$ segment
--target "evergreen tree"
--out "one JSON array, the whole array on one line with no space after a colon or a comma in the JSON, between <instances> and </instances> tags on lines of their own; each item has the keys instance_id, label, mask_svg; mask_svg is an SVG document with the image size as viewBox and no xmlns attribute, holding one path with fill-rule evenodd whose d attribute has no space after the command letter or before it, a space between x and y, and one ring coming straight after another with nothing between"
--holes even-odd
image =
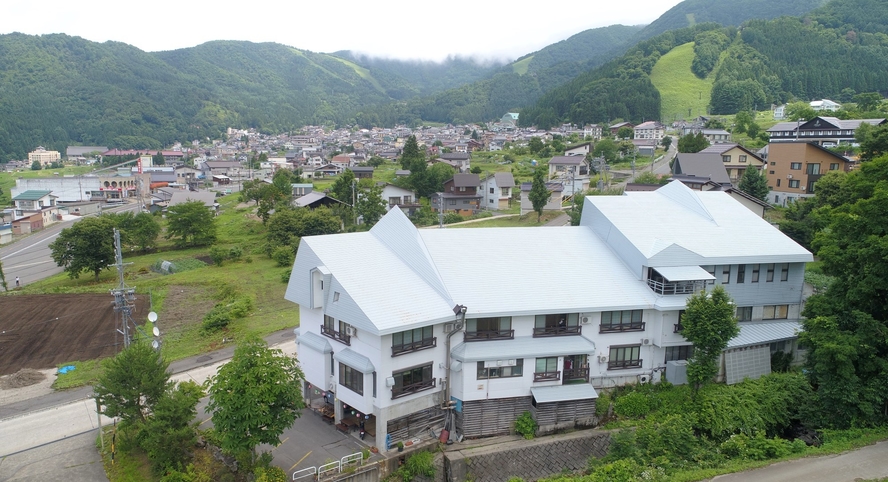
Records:
<instances>
[{"instance_id":1,"label":"evergreen tree","mask_svg":"<svg viewBox=\"0 0 888 482\"><path fill-rule=\"evenodd\" d=\"M686 302L687 307L680 321L683 336L694 345L694 351L687 368L688 381L698 390L703 385L711 382L718 373L718 360L729 341L740 333L735 315L733 303L730 297L722 286L717 286L708 293L704 291L690 296Z\"/></svg>"},{"instance_id":2,"label":"evergreen tree","mask_svg":"<svg viewBox=\"0 0 888 482\"><path fill-rule=\"evenodd\" d=\"M739 187L740 190L753 197L762 201L766 201L769 191L765 174L764 169L760 170L753 167L749 167L744 170L743 175L740 180Z\"/></svg>"},{"instance_id":3,"label":"evergreen tree","mask_svg":"<svg viewBox=\"0 0 888 482\"><path fill-rule=\"evenodd\" d=\"M533 173L533 177L532 186L528 196L534 210L538 215L538 222L540 222L542 213L545 206L548 203L552 193L546 187L544 178L546 170L544 166L541 165L536 167Z\"/></svg>"},{"instance_id":4,"label":"evergreen tree","mask_svg":"<svg viewBox=\"0 0 888 482\"><path fill-rule=\"evenodd\" d=\"M134 424L144 422L149 416L151 409L167 390L170 376L167 372L168 363L164 361L159 352L144 342L134 342L107 362L94 387L95 395L106 417L120 417L125 423Z\"/></svg>"}]
</instances>

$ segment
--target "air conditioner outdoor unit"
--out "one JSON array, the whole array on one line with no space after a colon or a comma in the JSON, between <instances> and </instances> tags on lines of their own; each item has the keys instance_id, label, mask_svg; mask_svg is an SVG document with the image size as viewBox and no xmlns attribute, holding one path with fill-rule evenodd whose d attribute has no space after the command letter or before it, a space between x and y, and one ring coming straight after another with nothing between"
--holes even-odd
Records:
<instances>
[{"instance_id":1,"label":"air conditioner outdoor unit","mask_svg":"<svg viewBox=\"0 0 888 482\"><path fill-rule=\"evenodd\" d=\"M508 366L515 366L516 364L516 359L509 359L507 362Z\"/></svg>"},{"instance_id":2,"label":"air conditioner outdoor unit","mask_svg":"<svg viewBox=\"0 0 888 482\"><path fill-rule=\"evenodd\" d=\"M642 345L650 345L651 341L649 338L642 338L641 341Z\"/></svg>"},{"instance_id":3,"label":"air conditioner outdoor unit","mask_svg":"<svg viewBox=\"0 0 888 482\"><path fill-rule=\"evenodd\" d=\"M608 358L609 357L601 355L603 356L599 356L598 359L599 363L606 363L608 362Z\"/></svg>"},{"instance_id":4,"label":"air conditioner outdoor unit","mask_svg":"<svg viewBox=\"0 0 888 482\"><path fill-rule=\"evenodd\" d=\"M638 379L640 384L645 384L650 382L650 376L648 375L639 375Z\"/></svg>"},{"instance_id":5,"label":"air conditioner outdoor unit","mask_svg":"<svg viewBox=\"0 0 888 482\"><path fill-rule=\"evenodd\" d=\"M787 179L792 179L793 177L793 175L789 174L788 176L787 174Z\"/></svg>"},{"instance_id":6,"label":"air conditioner outdoor unit","mask_svg":"<svg viewBox=\"0 0 888 482\"><path fill-rule=\"evenodd\" d=\"M581 322L584 324L588 324L590 322L589 317L582 317Z\"/></svg>"},{"instance_id":7,"label":"air conditioner outdoor unit","mask_svg":"<svg viewBox=\"0 0 888 482\"><path fill-rule=\"evenodd\" d=\"M443 327L444 333L449 333L455 330L455 323L450 322L452 323L445 323Z\"/></svg>"},{"instance_id":8,"label":"air conditioner outdoor unit","mask_svg":"<svg viewBox=\"0 0 888 482\"><path fill-rule=\"evenodd\" d=\"M350 327L346 327L346 334L349 336L357 336L357 332L356 328L349 326Z\"/></svg>"}]
</instances>

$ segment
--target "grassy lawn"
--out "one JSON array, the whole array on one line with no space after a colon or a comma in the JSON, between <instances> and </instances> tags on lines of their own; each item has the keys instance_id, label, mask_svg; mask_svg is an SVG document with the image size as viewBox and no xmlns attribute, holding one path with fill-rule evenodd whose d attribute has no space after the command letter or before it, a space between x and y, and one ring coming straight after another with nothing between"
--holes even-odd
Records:
<instances>
[{"instance_id":1,"label":"grassy lawn","mask_svg":"<svg viewBox=\"0 0 888 482\"><path fill-rule=\"evenodd\" d=\"M699 79L690 70L694 55L693 49L694 43L690 42L675 48L660 58L654 66L650 75L650 79L661 95L661 119L667 124L678 119L689 119L701 115L707 115L707 109L709 104L713 81L712 74L705 79Z\"/></svg>"}]
</instances>

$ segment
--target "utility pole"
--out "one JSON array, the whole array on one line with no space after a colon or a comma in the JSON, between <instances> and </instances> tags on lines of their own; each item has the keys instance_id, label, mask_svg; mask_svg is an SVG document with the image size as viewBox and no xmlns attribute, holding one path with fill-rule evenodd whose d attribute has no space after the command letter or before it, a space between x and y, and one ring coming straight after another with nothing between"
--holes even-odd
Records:
<instances>
[{"instance_id":1,"label":"utility pole","mask_svg":"<svg viewBox=\"0 0 888 482\"><path fill-rule=\"evenodd\" d=\"M110 290L114 298L114 310L118 315L118 323L117 332L123 335L124 339L124 348L128 347L130 343L130 322L135 328L135 324L132 319L132 315L135 300L134 289L126 286L124 282L124 265L133 263L123 263L119 229L114 228L114 235L116 262L113 266L117 267L119 278L119 284L117 288Z\"/></svg>"}]
</instances>

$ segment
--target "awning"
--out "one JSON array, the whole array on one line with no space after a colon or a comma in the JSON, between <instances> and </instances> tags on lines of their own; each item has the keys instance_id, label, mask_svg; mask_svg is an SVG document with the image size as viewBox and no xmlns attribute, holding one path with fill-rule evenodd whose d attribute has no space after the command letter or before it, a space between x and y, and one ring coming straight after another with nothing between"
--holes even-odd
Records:
<instances>
[{"instance_id":1,"label":"awning","mask_svg":"<svg viewBox=\"0 0 888 482\"><path fill-rule=\"evenodd\" d=\"M537 403L545 403L589 399L598 399L597 393L591 384L585 383L579 384L562 385L539 387L532 387L531 392L533 397Z\"/></svg>"},{"instance_id":2,"label":"awning","mask_svg":"<svg viewBox=\"0 0 888 482\"><path fill-rule=\"evenodd\" d=\"M681 281L710 280L715 280L714 276L705 270L698 266L678 266L674 267L653 267L656 271L670 282Z\"/></svg>"},{"instance_id":3,"label":"awning","mask_svg":"<svg viewBox=\"0 0 888 482\"><path fill-rule=\"evenodd\" d=\"M326 338L311 332L307 332L303 334L297 334L297 337L296 341L297 345L302 345L313 349L321 353L329 353L333 351L331 346Z\"/></svg>"},{"instance_id":4,"label":"awning","mask_svg":"<svg viewBox=\"0 0 888 482\"><path fill-rule=\"evenodd\" d=\"M505 340L461 343L452 350L452 358L464 363L469 362L525 358L548 357L584 354L594 354L596 349L593 342L581 336L560 336L535 338L528 336Z\"/></svg>"},{"instance_id":5,"label":"awning","mask_svg":"<svg viewBox=\"0 0 888 482\"><path fill-rule=\"evenodd\" d=\"M346 348L347 349L340 350L334 353L333 358L338 361L364 374L369 374L374 372L375 368L370 359L353 351L353 350Z\"/></svg>"},{"instance_id":6,"label":"awning","mask_svg":"<svg viewBox=\"0 0 888 482\"><path fill-rule=\"evenodd\" d=\"M784 340L795 339L802 330L801 323L794 321L783 321L777 322L770 321L766 322L747 323L747 322L739 323L740 333L728 342L727 349L731 349L764 344Z\"/></svg>"}]
</instances>

